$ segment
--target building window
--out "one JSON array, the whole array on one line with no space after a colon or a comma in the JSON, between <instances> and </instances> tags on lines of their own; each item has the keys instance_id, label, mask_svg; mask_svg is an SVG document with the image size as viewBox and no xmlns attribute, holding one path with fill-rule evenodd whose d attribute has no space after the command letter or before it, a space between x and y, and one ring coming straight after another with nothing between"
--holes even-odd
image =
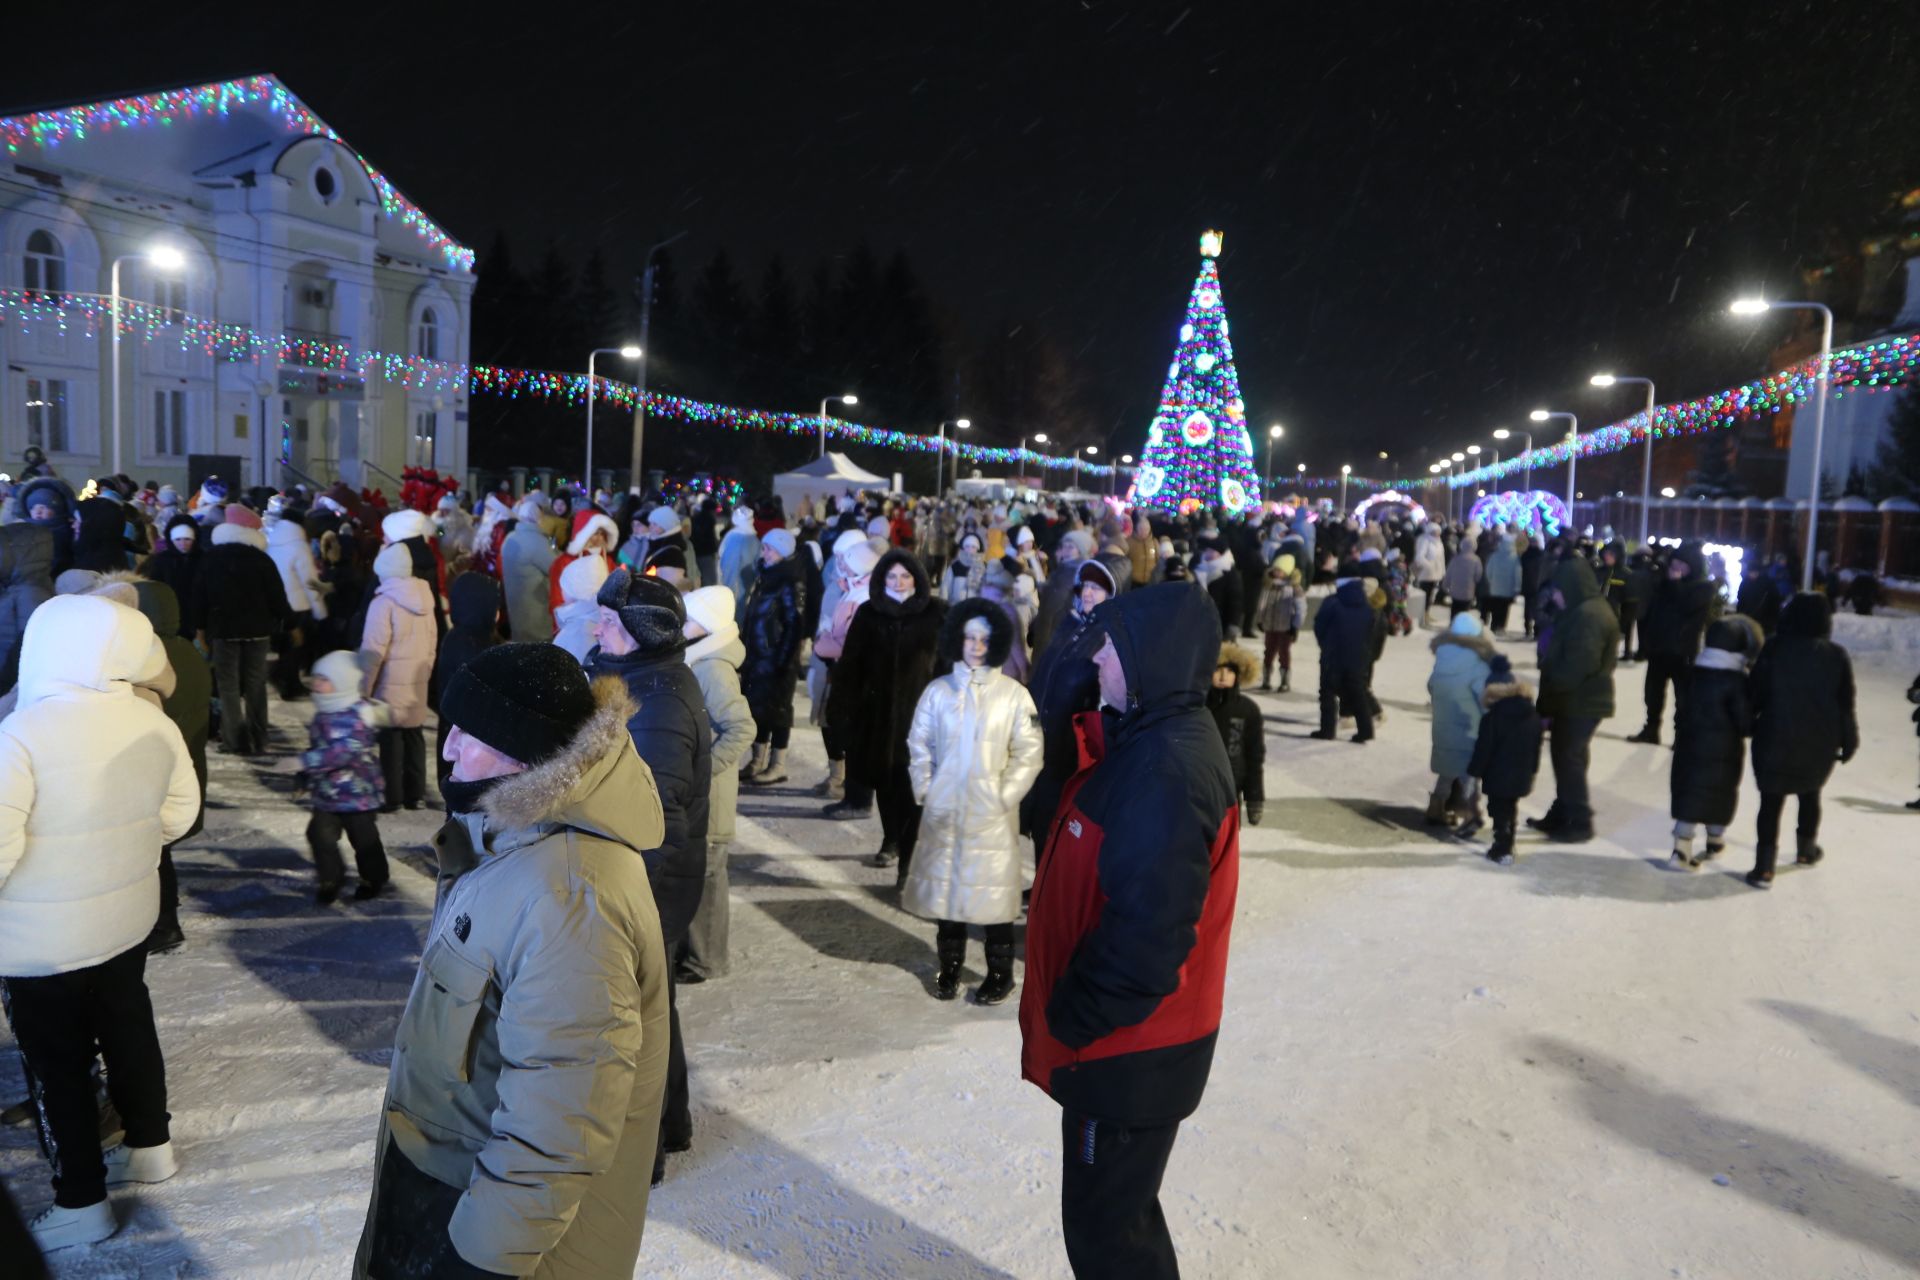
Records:
<instances>
[{"instance_id":1,"label":"building window","mask_svg":"<svg viewBox=\"0 0 1920 1280\"><path fill-rule=\"evenodd\" d=\"M338 179L331 169L321 165L313 171L313 184L315 193L323 205L332 205L339 195Z\"/></svg>"},{"instance_id":2,"label":"building window","mask_svg":"<svg viewBox=\"0 0 1920 1280\"><path fill-rule=\"evenodd\" d=\"M157 456L178 457L186 454L186 392L182 389L159 389L154 392L154 451Z\"/></svg>"},{"instance_id":3,"label":"building window","mask_svg":"<svg viewBox=\"0 0 1920 1280\"><path fill-rule=\"evenodd\" d=\"M27 396L26 403L29 443L48 453L66 452L70 447L68 427L69 384L66 380L29 377L26 381Z\"/></svg>"},{"instance_id":4,"label":"building window","mask_svg":"<svg viewBox=\"0 0 1920 1280\"><path fill-rule=\"evenodd\" d=\"M416 355L429 360L438 360L438 325L436 311L430 307L422 311L416 334Z\"/></svg>"},{"instance_id":5,"label":"building window","mask_svg":"<svg viewBox=\"0 0 1920 1280\"><path fill-rule=\"evenodd\" d=\"M185 280L176 277L156 276L152 283L152 301L159 314L160 322L167 325L178 325L184 323L187 303L187 289Z\"/></svg>"},{"instance_id":6,"label":"building window","mask_svg":"<svg viewBox=\"0 0 1920 1280\"><path fill-rule=\"evenodd\" d=\"M437 433L437 413L432 411L417 411L414 416L414 454L420 463L425 464L432 463L435 456L435 444Z\"/></svg>"},{"instance_id":7,"label":"building window","mask_svg":"<svg viewBox=\"0 0 1920 1280\"><path fill-rule=\"evenodd\" d=\"M43 229L38 229L31 233L26 242L24 288L30 296L44 294L61 294L67 292L67 265L63 247L51 233Z\"/></svg>"}]
</instances>

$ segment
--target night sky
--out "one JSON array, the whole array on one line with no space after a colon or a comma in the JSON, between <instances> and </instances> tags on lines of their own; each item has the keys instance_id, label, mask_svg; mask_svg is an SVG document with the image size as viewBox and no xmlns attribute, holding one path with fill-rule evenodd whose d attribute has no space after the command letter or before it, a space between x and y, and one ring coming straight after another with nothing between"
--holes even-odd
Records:
<instances>
[{"instance_id":1,"label":"night sky","mask_svg":"<svg viewBox=\"0 0 1920 1280\"><path fill-rule=\"evenodd\" d=\"M985 4L521 5L515 24L475 21L487 6L287 6L274 18L226 4L134 5L23 6L8 18L7 108L68 102L261 70L274 72L454 234L481 251L503 226L525 260L551 239L579 258L598 244L625 277L650 240L684 229L681 280L722 246L751 281L776 249L798 274L863 240L881 255L905 249L949 320L975 333L1034 324L1078 356L1114 451L1141 446L1207 226L1227 231L1223 279L1250 420L1289 425L1288 458L1323 472L1391 450L1411 471L1550 400L1595 423L1626 415L1634 397L1585 387L1596 367L1654 376L1665 400L1701 393L1761 373L1787 321L1731 322L1725 302L1755 288L1788 297L1830 233L1857 237L1898 191L1920 184L1920 27L1899 4L1785 3L1299 5L1027 0Z\"/></svg>"}]
</instances>

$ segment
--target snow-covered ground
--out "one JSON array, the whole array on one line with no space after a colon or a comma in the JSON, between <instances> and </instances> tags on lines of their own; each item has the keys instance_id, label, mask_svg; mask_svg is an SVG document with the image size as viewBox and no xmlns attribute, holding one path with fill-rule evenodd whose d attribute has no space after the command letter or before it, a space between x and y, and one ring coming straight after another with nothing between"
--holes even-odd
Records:
<instances>
[{"instance_id":1,"label":"snow-covered ground","mask_svg":"<svg viewBox=\"0 0 1920 1280\"><path fill-rule=\"evenodd\" d=\"M1860 673L1864 749L1827 789L1826 863L1811 873L1787 865L1770 894L1746 888L1756 798L1746 794L1727 864L1689 876L1665 871L1669 751L1624 743L1640 722L1640 670L1619 673L1620 712L1594 747L1601 842L1564 850L1525 840L1519 865L1504 870L1424 827L1427 645L1395 639L1376 683L1390 715L1372 746L1310 742L1311 693L1259 698L1269 715L1268 824L1247 833L1225 1022L1210 1092L1177 1144L1163 1197L1187 1275L1213 1277L1873 1277L1920 1270L1920 815L1904 811L1920 770L1898 643ZM818 735L800 732L792 786L744 797L734 868L735 973L682 994L694 1073L696 1144L653 1197L640 1274L683 1277L1066 1277L1057 1228L1058 1111L1018 1075L1015 1012L931 999L932 927L897 910L889 873L866 868L878 824L823 822L803 788L822 772ZM344 1276L362 1223L387 1054L431 896L421 851L436 814L384 822L390 847L414 846L394 900L316 910L298 811L278 774L216 755L208 835L180 858L188 950L150 963L183 1173L167 1185L113 1196L126 1226L108 1245L56 1256L60 1277ZM0 1131L0 1172L29 1213L50 1197L29 1131ZM16 1058L0 1051L0 1094L19 1097ZM1312 690L1316 654L1302 643L1296 685ZM275 707L276 723L297 734L298 709Z\"/></svg>"}]
</instances>

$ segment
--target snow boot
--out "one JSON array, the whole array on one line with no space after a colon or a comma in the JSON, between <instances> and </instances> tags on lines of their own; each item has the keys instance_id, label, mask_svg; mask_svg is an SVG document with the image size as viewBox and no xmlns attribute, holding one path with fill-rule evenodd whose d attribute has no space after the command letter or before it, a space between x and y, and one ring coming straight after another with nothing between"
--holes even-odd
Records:
<instances>
[{"instance_id":1,"label":"snow boot","mask_svg":"<svg viewBox=\"0 0 1920 1280\"><path fill-rule=\"evenodd\" d=\"M331 905L338 899L342 886L340 882L322 882L316 887L315 899L317 904L323 906Z\"/></svg>"},{"instance_id":2,"label":"snow boot","mask_svg":"<svg viewBox=\"0 0 1920 1280\"><path fill-rule=\"evenodd\" d=\"M131 1183L152 1184L165 1182L177 1174L178 1168L171 1141L152 1147L137 1148L118 1143L103 1153L107 1185L113 1186Z\"/></svg>"},{"instance_id":3,"label":"snow boot","mask_svg":"<svg viewBox=\"0 0 1920 1280\"><path fill-rule=\"evenodd\" d=\"M1660 745L1661 738L1659 725L1649 721L1640 732L1625 739L1631 743L1654 745Z\"/></svg>"},{"instance_id":4,"label":"snow boot","mask_svg":"<svg viewBox=\"0 0 1920 1280\"><path fill-rule=\"evenodd\" d=\"M1263 661L1261 682L1259 686L1260 691L1272 691L1272 686L1271 680L1273 664L1271 659Z\"/></svg>"},{"instance_id":5,"label":"snow boot","mask_svg":"<svg viewBox=\"0 0 1920 1280\"><path fill-rule=\"evenodd\" d=\"M1466 816L1452 831L1452 835L1461 839L1470 840L1477 836L1484 826L1485 820L1480 801L1476 798Z\"/></svg>"},{"instance_id":6,"label":"snow boot","mask_svg":"<svg viewBox=\"0 0 1920 1280\"><path fill-rule=\"evenodd\" d=\"M163 914L151 930L144 945L148 956L167 954L177 950L184 945L185 938L177 918Z\"/></svg>"},{"instance_id":7,"label":"snow boot","mask_svg":"<svg viewBox=\"0 0 1920 1280\"><path fill-rule=\"evenodd\" d=\"M1797 837L1797 864L1810 867L1819 864L1824 856L1823 851L1812 837Z\"/></svg>"},{"instance_id":8,"label":"snow boot","mask_svg":"<svg viewBox=\"0 0 1920 1280\"><path fill-rule=\"evenodd\" d=\"M1511 866L1514 861L1515 826L1511 823L1496 823L1494 829L1494 839L1486 855L1489 860L1503 866Z\"/></svg>"},{"instance_id":9,"label":"snow boot","mask_svg":"<svg viewBox=\"0 0 1920 1280\"><path fill-rule=\"evenodd\" d=\"M1013 947L1011 943L990 944L986 948L988 973L986 978L974 993L975 1003L984 1006L993 1006L1004 1002L1012 991L1014 985L1013 970Z\"/></svg>"},{"instance_id":10,"label":"snow boot","mask_svg":"<svg viewBox=\"0 0 1920 1280\"><path fill-rule=\"evenodd\" d=\"M1550 806L1546 814L1542 817L1526 819L1526 825L1529 829L1550 835L1565 824L1565 809L1557 798Z\"/></svg>"},{"instance_id":11,"label":"snow boot","mask_svg":"<svg viewBox=\"0 0 1920 1280\"><path fill-rule=\"evenodd\" d=\"M1281 671L1279 691L1285 693L1291 691L1290 686L1290 667L1282 667ZM1920 806L1920 802L1916 802L1916 806Z\"/></svg>"},{"instance_id":12,"label":"snow boot","mask_svg":"<svg viewBox=\"0 0 1920 1280\"><path fill-rule=\"evenodd\" d=\"M747 760L743 762L739 774L739 780L744 785L751 784L754 777L766 768L770 750L770 743L755 743Z\"/></svg>"},{"instance_id":13,"label":"snow boot","mask_svg":"<svg viewBox=\"0 0 1920 1280\"><path fill-rule=\"evenodd\" d=\"M1769 889L1773 880L1777 858L1777 846L1761 845L1756 850L1756 862L1754 867L1745 877L1746 884L1757 889Z\"/></svg>"},{"instance_id":14,"label":"snow boot","mask_svg":"<svg viewBox=\"0 0 1920 1280\"><path fill-rule=\"evenodd\" d=\"M966 940L964 936L956 938L939 937L936 943L939 964L934 993L937 999L948 1001L957 998L963 969Z\"/></svg>"},{"instance_id":15,"label":"snow boot","mask_svg":"<svg viewBox=\"0 0 1920 1280\"><path fill-rule=\"evenodd\" d=\"M1430 796L1425 818L1426 824L1432 826L1443 826L1451 824L1451 816L1447 810L1447 797L1437 792Z\"/></svg>"},{"instance_id":16,"label":"snow boot","mask_svg":"<svg viewBox=\"0 0 1920 1280\"><path fill-rule=\"evenodd\" d=\"M1676 835L1673 838L1673 845L1670 862L1670 869L1681 871L1690 871L1697 870L1701 864L1699 859L1695 858L1692 851L1693 837Z\"/></svg>"},{"instance_id":17,"label":"snow boot","mask_svg":"<svg viewBox=\"0 0 1920 1280\"><path fill-rule=\"evenodd\" d=\"M823 796L831 800L839 800L845 797L846 762L842 760L830 760L828 774L813 790L814 795Z\"/></svg>"},{"instance_id":18,"label":"snow boot","mask_svg":"<svg viewBox=\"0 0 1920 1280\"><path fill-rule=\"evenodd\" d=\"M844 795L840 799L823 807L821 816L836 820L854 820L870 816L872 812L871 803L863 806L854 802L852 798Z\"/></svg>"},{"instance_id":19,"label":"snow boot","mask_svg":"<svg viewBox=\"0 0 1920 1280\"><path fill-rule=\"evenodd\" d=\"M1334 730L1324 729L1314 731L1308 735L1311 739L1326 741L1332 741L1336 736Z\"/></svg>"},{"instance_id":20,"label":"snow boot","mask_svg":"<svg viewBox=\"0 0 1920 1280\"><path fill-rule=\"evenodd\" d=\"M767 755L764 769L755 773L748 781L751 786L768 786L786 782L789 777L784 767L785 750L780 748L772 748Z\"/></svg>"},{"instance_id":21,"label":"snow boot","mask_svg":"<svg viewBox=\"0 0 1920 1280\"><path fill-rule=\"evenodd\" d=\"M1717 837L1709 834L1700 861L1704 862L1715 859L1723 853L1726 847L1725 837Z\"/></svg>"},{"instance_id":22,"label":"snow boot","mask_svg":"<svg viewBox=\"0 0 1920 1280\"><path fill-rule=\"evenodd\" d=\"M1907 803L1904 807L1910 810L1920 811L1920 797Z\"/></svg>"},{"instance_id":23,"label":"snow boot","mask_svg":"<svg viewBox=\"0 0 1920 1280\"><path fill-rule=\"evenodd\" d=\"M51 1207L30 1221L29 1231L41 1251L48 1252L84 1244L91 1244L106 1240L116 1232L117 1224L110 1203L103 1199L95 1204L80 1208Z\"/></svg>"},{"instance_id":24,"label":"snow boot","mask_svg":"<svg viewBox=\"0 0 1920 1280\"><path fill-rule=\"evenodd\" d=\"M355 901L367 901L381 896L387 887L388 881L375 882L361 881L354 890L352 896Z\"/></svg>"},{"instance_id":25,"label":"snow boot","mask_svg":"<svg viewBox=\"0 0 1920 1280\"><path fill-rule=\"evenodd\" d=\"M898 857L897 847L893 841L887 839L870 860L870 865L880 869L896 865Z\"/></svg>"}]
</instances>

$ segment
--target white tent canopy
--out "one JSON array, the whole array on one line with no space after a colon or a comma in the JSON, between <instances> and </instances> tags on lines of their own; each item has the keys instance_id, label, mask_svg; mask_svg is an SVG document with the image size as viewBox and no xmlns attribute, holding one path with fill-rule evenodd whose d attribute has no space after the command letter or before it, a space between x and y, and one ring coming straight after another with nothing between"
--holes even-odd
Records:
<instances>
[{"instance_id":1,"label":"white tent canopy","mask_svg":"<svg viewBox=\"0 0 1920 1280\"><path fill-rule=\"evenodd\" d=\"M801 501L838 498L841 494L863 490L888 490L891 483L888 479L866 471L850 461L844 454L828 451L825 455L772 479L773 491L789 514L799 514Z\"/></svg>"}]
</instances>

